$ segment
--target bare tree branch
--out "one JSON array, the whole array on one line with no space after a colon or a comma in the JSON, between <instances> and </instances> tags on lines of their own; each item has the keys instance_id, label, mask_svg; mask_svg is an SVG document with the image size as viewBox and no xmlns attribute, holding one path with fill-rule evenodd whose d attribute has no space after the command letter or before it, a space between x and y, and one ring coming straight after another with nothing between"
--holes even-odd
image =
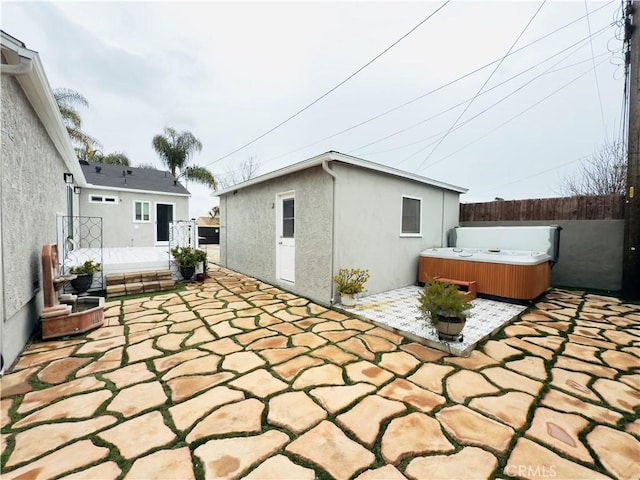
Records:
<instances>
[{"instance_id":1,"label":"bare tree branch","mask_svg":"<svg viewBox=\"0 0 640 480\"><path fill-rule=\"evenodd\" d=\"M587 195L588 196L617 194L624 195L626 187L627 168L626 157L626 147L623 142L616 141L602 146L587 160L582 164L581 169L578 173L564 177L561 184L562 193L569 196Z\"/></svg>"}]
</instances>

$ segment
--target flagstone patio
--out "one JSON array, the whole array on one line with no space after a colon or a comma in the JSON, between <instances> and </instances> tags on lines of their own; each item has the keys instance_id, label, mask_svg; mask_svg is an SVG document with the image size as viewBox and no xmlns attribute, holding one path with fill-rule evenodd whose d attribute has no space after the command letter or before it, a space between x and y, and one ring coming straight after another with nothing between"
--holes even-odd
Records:
<instances>
[{"instance_id":1,"label":"flagstone patio","mask_svg":"<svg viewBox=\"0 0 640 480\"><path fill-rule=\"evenodd\" d=\"M639 479L640 471L640 305L625 304L614 298L554 289L544 299L476 348L468 358L449 356L367 322L333 311L254 279L215 266L205 284L192 284L187 291L107 302L105 326L84 335L56 341L33 342L0 382L1 478L132 479L249 478L423 479L428 478Z\"/></svg>"}]
</instances>

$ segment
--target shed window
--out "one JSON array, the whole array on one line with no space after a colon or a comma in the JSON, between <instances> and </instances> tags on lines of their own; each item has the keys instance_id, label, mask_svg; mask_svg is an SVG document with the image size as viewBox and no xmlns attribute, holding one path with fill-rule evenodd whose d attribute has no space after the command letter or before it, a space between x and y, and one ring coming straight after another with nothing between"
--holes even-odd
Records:
<instances>
[{"instance_id":1,"label":"shed window","mask_svg":"<svg viewBox=\"0 0 640 480\"><path fill-rule=\"evenodd\" d=\"M134 222L150 222L150 202L146 201L135 201L134 204Z\"/></svg>"},{"instance_id":2,"label":"shed window","mask_svg":"<svg viewBox=\"0 0 640 480\"><path fill-rule=\"evenodd\" d=\"M422 200L419 198L403 196L402 199L402 211L401 234L405 236L417 236L421 235L421 206Z\"/></svg>"},{"instance_id":3,"label":"shed window","mask_svg":"<svg viewBox=\"0 0 640 480\"><path fill-rule=\"evenodd\" d=\"M117 203L117 197L113 196L94 195L90 195L89 198L89 202L92 203L109 203L113 204Z\"/></svg>"}]
</instances>

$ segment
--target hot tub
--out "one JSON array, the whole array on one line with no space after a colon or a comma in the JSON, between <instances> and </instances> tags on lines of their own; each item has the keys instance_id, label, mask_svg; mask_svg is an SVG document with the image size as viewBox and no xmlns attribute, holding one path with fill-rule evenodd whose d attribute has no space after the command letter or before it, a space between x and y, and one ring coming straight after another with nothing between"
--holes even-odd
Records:
<instances>
[{"instance_id":1,"label":"hot tub","mask_svg":"<svg viewBox=\"0 0 640 480\"><path fill-rule=\"evenodd\" d=\"M477 293L519 300L533 300L546 291L551 285L551 255L537 251L470 248L450 248L432 248L420 252L418 280L423 283L432 277L441 277L461 281L476 281Z\"/></svg>"}]
</instances>

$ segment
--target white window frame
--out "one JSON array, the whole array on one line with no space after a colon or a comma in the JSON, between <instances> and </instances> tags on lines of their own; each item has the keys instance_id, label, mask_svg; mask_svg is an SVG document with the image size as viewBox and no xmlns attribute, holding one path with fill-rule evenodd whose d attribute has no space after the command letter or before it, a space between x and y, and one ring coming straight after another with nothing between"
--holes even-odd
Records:
<instances>
[{"instance_id":1,"label":"white window frame","mask_svg":"<svg viewBox=\"0 0 640 480\"><path fill-rule=\"evenodd\" d=\"M150 201L140 200L133 200L133 223L151 223L152 220L151 203ZM140 220L136 218L136 205L139 203L143 205L147 203L148 209L148 219L144 220L144 208L141 209L142 215L142 219Z\"/></svg>"},{"instance_id":2,"label":"white window frame","mask_svg":"<svg viewBox=\"0 0 640 480\"><path fill-rule=\"evenodd\" d=\"M418 238L423 236L422 233L423 229L422 220L422 216L423 200L421 197L417 197L408 195L401 195L400 214L400 237ZM418 211L419 219L419 232L403 232L403 221L404 199L416 200L419 201L419 213Z\"/></svg>"},{"instance_id":3,"label":"white window frame","mask_svg":"<svg viewBox=\"0 0 640 480\"><path fill-rule=\"evenodd\" d=\"M103 195L95 194L89 194L89 203L113 204L118 204L118 197L116 196ZM100 201L95 199L100 198Z\"/></svg>"}]
</instances>

